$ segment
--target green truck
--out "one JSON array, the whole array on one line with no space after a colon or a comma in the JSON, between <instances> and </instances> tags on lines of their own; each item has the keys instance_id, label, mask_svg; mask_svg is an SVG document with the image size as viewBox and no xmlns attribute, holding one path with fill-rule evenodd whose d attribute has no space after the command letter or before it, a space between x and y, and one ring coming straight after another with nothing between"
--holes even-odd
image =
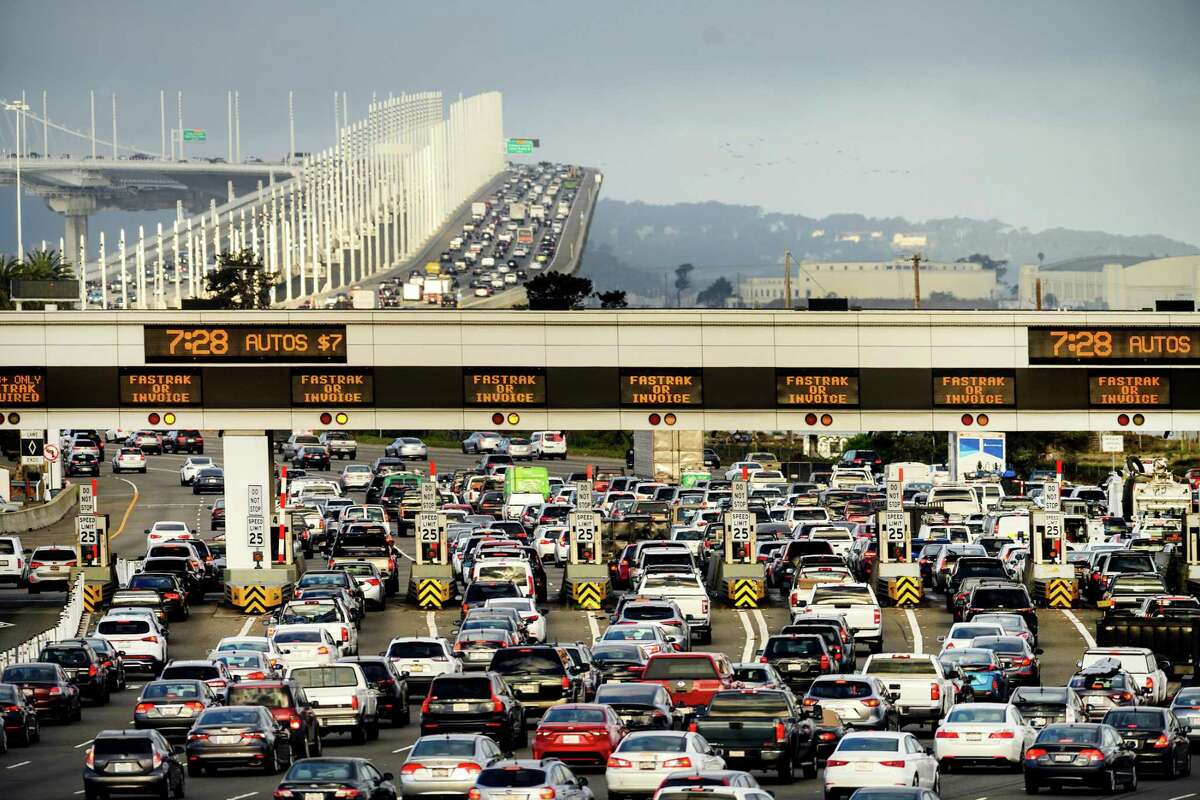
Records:
<instances>
[{"instance_id":1,"label":"green truck","mask_svg":"<svg viewBox=\"0 0 1200 800\"><path fill-rule=\"evenodd\" d=\"M504 494L506 502L513 494L538 494L545 500L550 498L549 474L546 468L538 466L522 467L513 466L505 471Z\"/></svg>"}]
</instances>

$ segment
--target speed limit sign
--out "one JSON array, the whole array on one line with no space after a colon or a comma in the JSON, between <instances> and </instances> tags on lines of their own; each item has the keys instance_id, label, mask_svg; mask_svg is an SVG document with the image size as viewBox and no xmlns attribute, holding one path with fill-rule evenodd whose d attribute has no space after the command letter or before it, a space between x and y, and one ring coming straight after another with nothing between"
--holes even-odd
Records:
<instances>
[{"instance_id":1,"label":"speed limit sign","mask_svg":"<svg viewBox=\"0 0 1200 800\"><path fill-rule=\"evenodd\" d=\"M436 512L419 512L416 516L416 523L418 534L418 539L420 542L435 543L439 541L440 537L439 514Z\"/></svg>"},{"instance_id":2,"label":"speed limit sign","mask_svg":"<svg viewBox=\"0 0 1200 800\"><path fill-rule=\"evenodd\" d=\"M94 546L98 544L98 533L96 517L91 515L82 515L77 518L78 532L78 538L80 546Z\"/></svg>"}]
</instances>

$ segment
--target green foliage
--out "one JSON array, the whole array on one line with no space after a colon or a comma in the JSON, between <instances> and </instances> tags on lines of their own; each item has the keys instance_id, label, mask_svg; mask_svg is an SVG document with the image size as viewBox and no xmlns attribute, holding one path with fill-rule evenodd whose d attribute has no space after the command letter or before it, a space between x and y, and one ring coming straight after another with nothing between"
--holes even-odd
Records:
<instances>
[{"instance_id":1,"label":"green foliage","mask_svg":"<svg viewBox=\"0 0 1200 800\"><path fill-rule=\"evenodd\" d=\"M591 280L560 272L545 272L526 283L526 291L530 310L572 310L580 308L583 301L591 295L593 287Z\"/></svg>"},{"instance_id":2,"label":"green foliage","mask_svg":"<svg viewBox=\"0 0 1200 800\"><path fill-rule=\"evenodd\" d=\"M282 280L279 275L266 272L261 258L248 248L235 253L223 252L218 257L218 269L205 276L205 286L218 308L233 310L264 309L270 307L270 293L272 288L280 284Z\"/></svg>"},{"instance_id":3,"label":"green foliage","mask_svg":"<svg viewBox=\"0 0 1200 800\"><path fill-rule=\"evenodd\" d=\"M723 276L717 278L706 288L697 295L697 302L701 305L711 308L723 308L727 300L733 296L734 286Z\"/></svg>"},{"instance_id":4,"label":"green foliage","mask_svg":"<svg viewBox=\"0 0 1200 800\"><path fill-rule=\"evenodd\" d=\"M855 435L849 441L844 449L873 449L879 454L884 463L907 461L930 463L944 463L947 455L947 441L944 435L921 432L874 432Z\"/></svg>"},{"instance_id":5,"label":"green foliage","mask_svg":"<svg viewBox=\"0 0 1200 800\"><path fill-rule=\"evenodd\" d=\"M62 255L58 250L41 249L28 252L23 260L13 257L0 256L0 309L12 309L10 290L12 280L61 280L74 279L76 276L71 265L62 259ZM40 308L42 304L27 304L28 308Z\"/></svg>"},{"instance_id":6,"label":"green foliage","mask_svg":"<svg viewBox=\"0 0 1200 800\"><path fill-rule=\"evenodd\" d=\"M983 269L995 272L997 281L1001 281L1007 270L1008 260L996 260L985 254L979 253L974 253L969 256L956 259L956 263L975 263L981 265Z\"/></svg>"},{"instance_id":7,"label":"green foliage","mask_svg":"<svg viewBox=\"0 0 1200 800\"><path fill-rule=\"evenodd\" d=\"M601 309L623 309L628 307L628 303L626 297L626 292L621 290L612 290L605 292L598 292L593 295L600 303Z\"/></svg>"},{"instance_id":8,"label":"green foliage","mask_svg":"<svg viewBox=\"0 0 1200 800\"><path fill-rule=\"evenodd\" d=\"M677 295L677 306L681 306L682 293L691 287L690 273L696 268L690 263L684 263L675 268L675 287Z\"/></svg>"}]
</instances>

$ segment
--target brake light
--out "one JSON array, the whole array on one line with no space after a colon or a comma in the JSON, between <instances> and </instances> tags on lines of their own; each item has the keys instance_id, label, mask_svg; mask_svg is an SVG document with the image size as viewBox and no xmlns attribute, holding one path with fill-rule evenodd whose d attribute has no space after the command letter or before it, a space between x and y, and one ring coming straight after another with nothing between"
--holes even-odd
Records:
<instances>
[{"instance_id":1,"label":"brake light","mask_svg":"<svg viewBox=\"0 0 1200 800\"><path fill-rule=\"evenodd\" d=\"M693 721L688 725L688 731L694 733L698 731L697 723Z\"/></svg>"},{"instance_id":2,"label":"brake light","mask_svg":"<svg viewBox=\"0 0 1200 800\"><path fill-rule=\"evenodd\" d=\"M1163 749L1169 747L1170 743L1169 739L1165 734L1161 734L1153 743L1153 747L1156 749Z\"/></svg>"},{"instance_id":3,"label":"brake light","mask_svg":"<svg viewBox=\"0 0 1200 800\"><path fill-rule=\"evenodd\" d=\"M424 765L416 762L410 762L405 764L401 767L400 772L403 775L411 775L425 768Z\"/></svg>"},{"instance_id":4,"label":"brake light","mask_svg":"<svg viewBox=\"0 0 1200 800\"><path fill-rule=\"evenodd\" d=\"M135 706L134 713L146 713L155 707L154 705L149 703L140 703ZM15 706L10 710L17 710Z\"/></svg>"},{"instance_id":5,"label":"brake light","mask_svg":"<svg viewBox=\"0 0 1200 800\"><path fill-rule=\"evenodd\" d=\"M86 756L85 761L85 765L89 768L94 768L94 747L89 747Z\"/></svg>"},{"instance_id":6,"label":"brake light","mask_svg":"<svg viewBox=\"0 0 1200 800\"><path fill-rule=\"evenodd\" d=\"M760 656L759 657L759 662L764 664L768 663L768 658L764 655Z\"/></svg>"},{"instance_id":7,"label":"brake light","mask_svg":"<svg viewBox=\"0 0 1200 800\"><path fill-rule=\"evenodd\" d=\"M285 800L294 797L294 793L290 790L286 789L277 789L273 791L272 796L277 800Z\"/></svg>"},{"instance_id":8,"label":"brake light","mask_svg":"<svg viewBox=\"0 0 1200 800\"><path fill-rule=\"evenodd\" d=\"M861 701L862 705L869 708L874 708L880 706L880 700L876 698L870 698Z\"/></svg>"},{"instance_id":9,"label":"brake light","mask_svg":"<svg viewBox=\"0 0 1200 800\"><path fill-rule=\"evenodd\" d=\"M1025 759L1034 760L1047 757L1047 749L1041 748L1031 748L1025 752Z\"/></svg>"},{"instance_id":10,"label":"brake light","mask_svg":"<svg viewBox=\"0 0 1200 800\"><path fill-rule=\"evenodd\" d=\"M341 642L348 642L349 638L348 631L347 627L343 626L341 629Z\"/></svg>"},{"instance_id":11,"label":"brake light","mask_svg":"<svg viewBox=\"0 0 1200 800\"><path fill-rule=\"evenodd\" d=\"M826 767L836 767L847 766L849 762L845 760L835 759L828 759L826 763Z\"/></svg>"},{"instance_id":12,"label":"brake light","mask_svg":"<svg viewBox=\"0 0 1200 800\"><path fill-rule=\"evenodd\" d=\"M692 768L692 762L690 757L685 756L680 758L670 759L663 762L662 766L665 768Z\"/></svg>"},{"instance_id":13,"label":"brake light","mask_svg":"<svg viewBox=\"0 0 1200 800\"><path fill-rule=\"evenodd\" d=\"M481 794L478 788L472 787L468 792L467 796L469 800L480 800Z\"/></svg>"},{"instance_id":14,"label":"brake light","mask_svg":"<svg viewBox=\"0 0 1200 800\"><path fill-rule=\"evenodd\" d=\"M156 644L160 641L156 635L150 635L141 638L140 641L154 643Z\"/></svg>"},{"instance_id":15,"label":"brake light","mask_svg":"<svg viewBox=\"0 0 1200 800\"><path fill-rule=\"evenodd\" d=\"M498 697L493 695L492 700L492 708L493 712L503 712L504 708L503 701Z\"/></svg>"},{"instance_id":16,"label":"brake light","mask_svg":"<svg viewBox=\"0 0 1200 800\"><path fill-rule=\"evenodd\" d=\"M610 756L607 762L607 767L612 768L628 768L632 767L632 763L628 760L614 756Z\"/></svg>"},{"instance_id":17,"label":"brake light","mask_svg":"<svg viewBox=\"0 0 1200 800\"><path fill-rule=\"evenodd\" d=\"M1019 666L1028 666L1032 664L1032 660L1027 657L1021 657L1023 658L1014 659L1014 663Z\"/></svg>"},{"instance_id":18,"label":"brake light","mask_svg":"<svg viewBox=\"0 0 1200 800\"><path fill-rule=\"evenodd\" d=\"M879 625L881 622L881 609L875 607L873 614L874 624Z\"/></svg>"},{"instance_id":19,"label":"brake light","mask_svg":"<svg viewBox=\"0 0 1200 800\"><path fill-rule=\"evenodd\" d=\"M209 735L205 733L190 733L188 737L189 741L198 741L207 740L209 737Z\"/></svg>"},{"instance_id":20,"label":"brake light","mask_svg":"<svg viewBox=\"0 0 1200 800\"><path fill-rule=\"evenodd\" d=\"M880 766L892 768L903 768L905 765L905 761L901 759L902 760L886 760L878 762Z\"/></svg>"},{"instance_id":21,"label":"brake light","mask_svg":"<svg viewBox=\"0 0 1200 800\"><path fill-rule=\"evenodd\" d=\"M164 599L171 600L177 600L181 599L181 595L176 592L170 591L168 592L164 592L163 595Z\"/></svg>"},{"instance_id":22,"label":"brake light","mask_svg":"<svg viewBox=\"0 0 1200 800\"><path fill-rule=\"evenodd\" d=\"M553 800L556 796L556 790L552 787L547 787L540 790L539 795L538 794L540 800Z\"/></svg>"},{"instance_id":23,"label":"brake light","mask_svg":"<svg viewBox=\"0 0 1200 800\"><path fill-rule=\"evenodd\" d=\"M351 698L351 708L356 710L360 707L360 703L357 695L353 695Z\"/></svg>"},{"instance_id":24,"label":"brake light","mask_svg":"<svg viewBox=\"0 0 1200 800\"><path fill-rule=\"evenodd\" d=\"M989 739L1011 739L1015 738L1013 731L998 731L990 733Z\"/></svg>"},{"instance_id":25,"label":"brake light","mask_svg":"<svg viewBox=\"0 0 1200 800\"><path fill-rule=\"evenodd\" d=\"M353 788L343 788L335 790L333 797L348 800L354 800L354 798L359 798L361 794L360 790Z\"/></svg>"},{"instance_id":26,"label":"brake light","mask_svg":"<svg viewBox=\"0 0 1200 800\"><path fill-rule=\"evenodd\" d=\"M422 704L421 709L422 714L429 713L431 701L432 697L427 695Z\"/></svg>"},{"instance_id":27,"label":"brake light","mask_svg":"<svg viewBox=\"0 0 1200 800\"><path fill-rule=\"evenodd\" d=\"M88 672L89 677L95 677L98 671L96 665L89 665Z\"/></svg>"},{"instance_id":28,"label":"brake light","mask_svg":"<svg viewBox=\"0 0 1200 800\"><path fill-rule=\"evenodd\" d=\"M570 680L567 676L563 676L561 680L561 687L565 690L570 688Z\"/></svg>"},{"instance_id":29,"label":"brake light","mask_svg":"<svg viewBox=\"0 0 1200 800\"><path fill-rule=\"evenodd\" d=\"M939 700L941 697L941 689L939 684L935 683L931 685L930 692L930 700Z\"/></svg>"},{"instance_id":30,"label":"brake light","mask_svg":"<svg viewBox=\"0 0 1200 800\"><path fill-rule=\"evenodd\" d=\"M821 669L830 669L830 658L826 655L822 655L820 658L819 665Z\"/></svg>"},{"instance_id":31,"label":"brake light","mask_svg":"<svg viewBox=\"0 0 1200 800\"><path fill-rule=\"evenodd\" d=\"M939 729L935 734L935 738L940 739L958 739L959 737L958 732Z\"/></svg>"},{"instance_id":32,"label":"brake light","mask_svg":"<svg viewBox=\"0 0 1200 800\"><path fill-rule=\"evenodd\" d=\"M329 647L322 645L317 649L317 653L321 655L327 655L329 652Z\"/></svg>"},{"instance_id":33,"label":"brake light","mask_svg":"<svg viewBox=\"0 0 1200 800\"><path fill-rule=\"evenodd\" d=\"M1131 701L1133 697L1132 693L1127 691L1123 691L1119 692L1111 693L1110 697L1115 700L1125 702Z\"/></svg>"},{"instance_id":34,"label":"brake light","mask_svg":"<svg viewBox=\"0 0 1200 800\"><path fill-rule=\"evenodd\" d=\"M256 671L246 675L247 680L261 680L265 679L265 674L260 671Z\"/></svg>"},{"instance_id":35,"label":"brake light","mask_svg":"<svg viewBox=\"0 0 1200 800\"><path fill-rule=\"evenodd\" d=\"M1147 676L1145 680L1145 688L1149 690L1153 690L1154 684L1152 677Z\"/></svg>"},{"instance_id":36,"label":"brake light","mask_svg":"<svg viewBox=\"0 0 1200 800\"><path fill-rule=\"evenodd\" d=\"M782 722L777 721L774 727L775 741L781 743L787 741L787 733L785 727Z\"/></svg>"},{"instance_id":37,"label":"brake light","mask_svg":"<svg viewBox=\"0 0 1200 800\"><path fill-rule=\"evenodd\" d=\"M45 563L36 561L31 561L29 565L31 569L37 569L43 567Z\"/></svg>"},{"instance_id":38,"label":"brake light","mask_svg":"<svg viewBox=\"0 0 1200 800\"><path fill-rule=\"evenodd\" d=\"M1086 758L1090 761L1104 761L1104 753L1098 749L1092 748L1085 748L1078 753L1078 756Z\"/></svg>"}]
</instances>

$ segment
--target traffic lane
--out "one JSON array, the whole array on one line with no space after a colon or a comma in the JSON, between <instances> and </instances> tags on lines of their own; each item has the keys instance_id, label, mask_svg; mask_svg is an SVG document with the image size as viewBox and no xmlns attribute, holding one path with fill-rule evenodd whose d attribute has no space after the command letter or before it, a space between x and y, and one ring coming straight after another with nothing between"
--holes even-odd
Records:
<instances>
[{"instance_id":1,"label":"traffic lane","mask_svg":"<svg viewBox=\"0 0 1200 800\"><path fill-rule=\"evenodd\" d=\"M135 492L133 484L127 480L122 480L123 476L113 476L102 461L100 477L96 479L97 509L99 515L108 515L110 531L114 531L119 525ZM24 547L31 548L53 544L64 544L74 546L76 539L75 521L77 514L77 505L75 511L70 512L58 521L48 526L19 534ZM89 483L94 479L84 476L67 479L78 484Z\"/></svg>"},{"instance_id":2,"label":"traffic lane","mask_svg":"<svg viewBox=\"0 0 1200 800\"><path fill-rule=\"evenodd\" d=\"M605 469L623 468L625 462L621 459L606 457L587 457L571 456L568 445L568 458L564 460L552 460L524 462L529 465L546 467L550 475L563 476L572 472L584 472L589 465ZM483 456L474 454L464 454L459 450L448 448L430 447L428 460L435 464L439 472L450 472L475 469ZM337 472L348 463L363 463L370 465L378 458L383 457L385 445L361 443L358 447L358 459L353 462L331 462L331 472ZM427 462L409 460L408 464L411 469L422 470ZM332 466L341 463L339 467Z\"/></svg>"}]
</instances>

